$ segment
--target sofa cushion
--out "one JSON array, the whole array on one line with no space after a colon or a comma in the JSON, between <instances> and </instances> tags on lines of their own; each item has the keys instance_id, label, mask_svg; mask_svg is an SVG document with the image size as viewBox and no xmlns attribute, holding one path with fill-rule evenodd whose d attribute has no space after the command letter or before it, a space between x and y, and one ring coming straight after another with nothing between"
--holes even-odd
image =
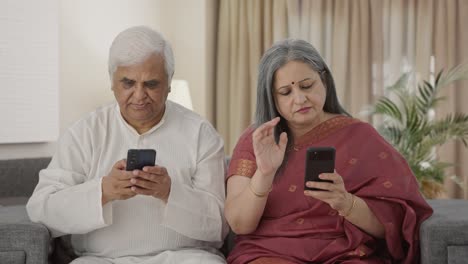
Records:
<instances>
[{"instance_id":1,"label":"sofa cushion","mask_svg":"<svg viewBox=\"0 0 468 264\"><path fill-rule=\"evenodd\" d=\"M25 206L26 205L16 205L12 206L0 206L0 224L13 223L26 223L30 222Z\"/></svg>"},{"instance_id":2,"label":"sofa cushion","mask_svg":"<svg viewBox=\"0 0 468 264\"><path fill-rule=\"evenodd\" d=\"M51 158L30 158L28 159L22 159L0 160L0 181L4 187L0 188L0 198L5 197L30 197L38 181L38 172L42 169L46 168L50 162Z\"/></svg>"},{"instance_id":3,"label":"sofa cushion","mask_svg":"<svg viewBox=\"0 0 468 264\"><path fill-rule=\"evenodd\" d=\"M3 206L11 206L20 205L24 205L27 203L28 199L28 197L23 197L19 196L21 197L6 197L0 198L0 207Z\"/></svg>"}]
</instances>

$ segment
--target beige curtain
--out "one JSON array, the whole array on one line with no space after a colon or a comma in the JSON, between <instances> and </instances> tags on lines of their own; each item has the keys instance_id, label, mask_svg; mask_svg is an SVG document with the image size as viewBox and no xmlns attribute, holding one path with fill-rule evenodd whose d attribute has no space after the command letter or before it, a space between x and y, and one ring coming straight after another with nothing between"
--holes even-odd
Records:
<instances>
[{"instance_id":1,"label":"beige curtain","mask_svg":"<svg viewBox=\"0 0 468 264\"><path fill-rule=\"evenodd\" d=\"M225 141L226 153L231 154L240 135L252 122L255 109L256 96L257 67L263 52L272 45L274 41L285 38L287 33L287 14L286 1L282 0L220 0L219 9L216 78L215 125Z\"/></svg>"},{"instance_id":2,"label":"beige curtain","mask_svg":"<svg viewBox=\"0 0 468 264\"><path fill-rule=\"evenodd\" d=\"M363 106L371 104L374 96L372 92L372 63L371 59L373 43L371 38L373 29L372 19L377 19L371 11L371 4L369 0L342 1L318 0L297 0L288 2L289 18L289 32L288 36L307 40L317 49L329 66L333 74L339 99L346 109L354 116L359 116ZM364 116L359 117L363 120L368 118Z\"/></svg>"},{"instance_id":3,"label":"beige curtain","mask_svg":"<svg viewBox=\"0 0 468 264\"><path fill-rule=\"evenodd\" d=\"M448 0L446 1L434 1L433 6L432 15L433 21L430 21L433 26L430 37L430 42L432 46L435 59L435 71L437 72L442 69L447 69L463 63L468 63L468 1L464 0ZM445 161L453 163L456 165L450 172L459 177L461 186L450 180L446 180L446 186L450 197L461 198L468 199L468 150L464 147L462 143L452 143L445 146L438 151L439 157ZM446 101L439 108L437 114L444 117L447 113L460 112L468 113L468 81L462 81L444 89L442 95L446 96Z\"/></svg>"},{"instance_id":4,"label":"beige curtain","mask_svg":"<svg viewBox=\"0 0 468 264\"><path fill-rule=\"evenodd\" d=\"M307 40L315 46L330 67L335 79L338 95L343 105L354 116L374 123L361 113L365 106L373 103L383 92L385 87L391 85L401 76L402 72L413 71L418 72L418 79L427 79L440 69L452 67L463 62L468 62L468 0L293 0L273 1L221 0L220 4L218 45L216 126L226 140L227 152L230 153L240 134L251 122L255 104L256 68L262 53L276 40L286 37L301 38ZM468 198L468 151L462 144L454 143L445 147L438 152L442 159L458 164L452 172L461 178L463 188L451 181L446 182L450 198ZM460 82L455 86L444 90L448 99L438 111L439 115L456 111L468 112L468 84Z\"/></svg>"}]
</instances>

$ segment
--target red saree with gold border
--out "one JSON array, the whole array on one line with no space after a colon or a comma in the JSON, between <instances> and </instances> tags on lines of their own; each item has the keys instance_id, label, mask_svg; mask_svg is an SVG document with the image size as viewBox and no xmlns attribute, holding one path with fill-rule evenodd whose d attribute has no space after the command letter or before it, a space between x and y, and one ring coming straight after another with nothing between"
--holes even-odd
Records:
<instances>
[{"instance_id":1,"label":"red saree with gold border","mask_svg":"<svg viewBox=\"0 0 468 264\"><path fill-rule=\"evenodd\" d=\"M339 116L323 122L294 142L294 147L290 150L287 164L275 180L262 217L257 228L252 234L236 236L236 245L228 257L228 263L239 264L255 261L261 263L262 259L278 258L287 263L419 263L419 228L422 222L432 214L432 210L420 194L417 182L404 158L389 144L384 140L372 126L359 120L343 116ZM336 148L336 159L335 166L337 173L342 176L348 191L364 200L385 228L385 239L376 239L346 220L327 204L303 194L306 149L311 146L332 146ZM252 140L253 128L248 128L241 137L232 156L227 177L234 175L252 177L256 169Z\"/></svg>"}]
</instances>

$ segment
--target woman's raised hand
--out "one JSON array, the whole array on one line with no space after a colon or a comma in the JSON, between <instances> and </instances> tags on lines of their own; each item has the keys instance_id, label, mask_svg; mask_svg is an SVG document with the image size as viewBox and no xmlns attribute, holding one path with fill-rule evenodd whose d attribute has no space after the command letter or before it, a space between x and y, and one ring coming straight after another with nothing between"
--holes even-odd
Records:
<instances>
[{"instance_id":1,"label":"woman's raised hand","mask_svg":"<svg viewBox=\"0 0 468 264\"><path fill-rule=\"evenodd\" d=\"M280 138L278 145L275 141L274 134L274 128L278 123L280 121L280 117L277 117L263 124L256 129L252 135L253 139L253 143L254 153L256 157L256 161L258 170L264 175L273 175L280 166L283 160L285 152L288 139L285 132L281 133Z\"/></svg>"}]
</instances>

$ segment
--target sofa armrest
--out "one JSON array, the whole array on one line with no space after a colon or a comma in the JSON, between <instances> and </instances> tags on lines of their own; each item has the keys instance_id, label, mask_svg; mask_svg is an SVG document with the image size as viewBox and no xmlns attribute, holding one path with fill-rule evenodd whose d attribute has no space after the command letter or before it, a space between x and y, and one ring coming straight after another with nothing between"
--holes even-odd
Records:
<instances>
[{"instance_id":1,"label":"sofa armrest","mask_svg":"<svg viewBox=\"0 0 468 264\"><path fill-rule=\"evenodd\" d=\"M453 264L460 263L465 263L468 258L468 200L427 200L434 210L434 214L422 224L420 232L421 252L421 264L432 264L449 263Z\"/></svg>"},{"instance_id":2,"label":"sofa armrest","mask_svg":"<svg viewBox=\"0 0 468 264\"><path fill-rule=\"evenodd\" d=\"M28 219L24 204L23 206L4 206L0 207L0 256L8 259L8 263L42 264L47 264L48 258L50 237L48 229L43 224L33 223Z\"/></svg>"}]
</instances>

